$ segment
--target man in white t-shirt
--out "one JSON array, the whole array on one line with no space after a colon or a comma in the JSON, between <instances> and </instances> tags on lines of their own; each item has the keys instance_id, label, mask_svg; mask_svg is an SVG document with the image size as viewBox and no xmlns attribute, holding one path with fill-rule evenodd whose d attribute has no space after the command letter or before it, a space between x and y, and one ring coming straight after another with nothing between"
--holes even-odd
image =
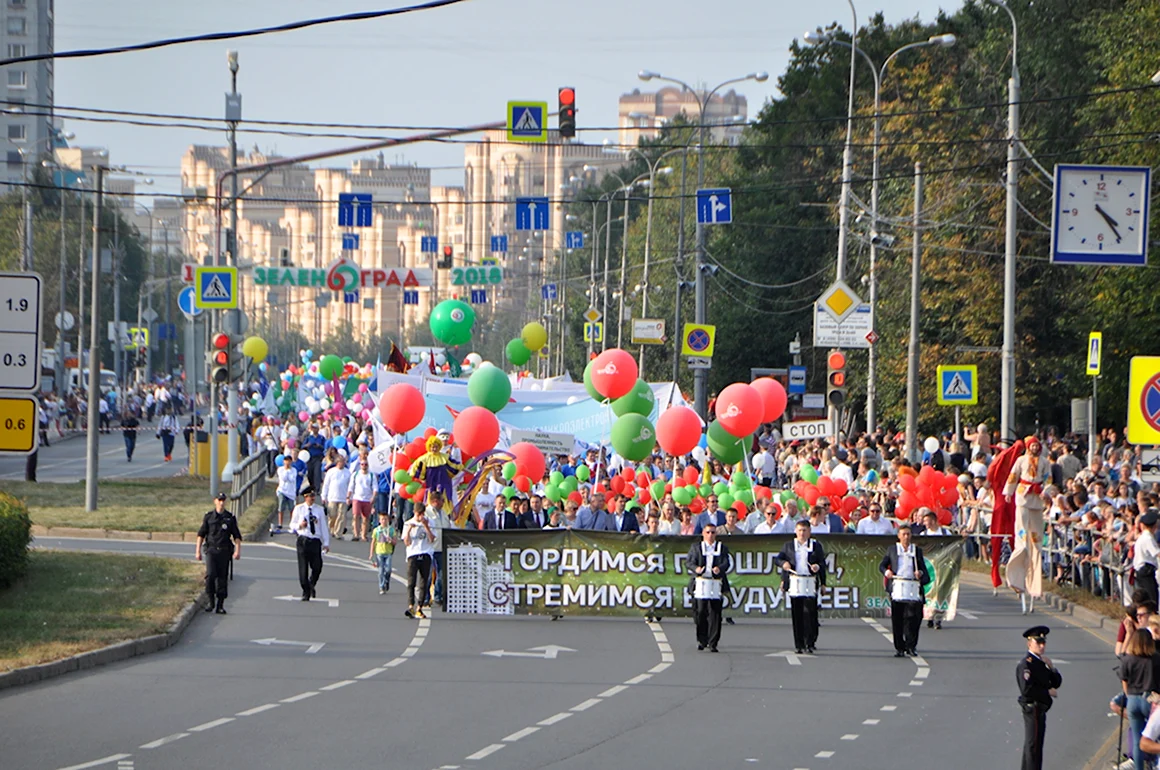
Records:
<instances>
[{"instance_id":1,"label":"man in white t-shirt","mask_svg":"<svg viewBox=\"0 0 1160 770\"><path fill-rule=\"evenodd\" d=\"M763 486L771 486L776 475L777 462L776 458L769 448L764 448L754 456L752 463L754 471L758 477L758 483Z\"/></svg>"},{"instance_id":2,"label":"man in white t-shirt","mask_svg":"<svg viewBox=\"0 0 1160 770\"><path fill-rule=\"evenodd\" d=\"M1139 745L1142 752L1153 754L1160 753L1160 709L1154 709L1148 719L1142 732Z\"/></svg>"},{"instance_id":3,"label":"man in white t-shirt","mask_svg":"<svg viewBox=\"0 0 1160 770\"><path fill-rule=\"evenodd\" d=\"M836 480L840 479L846 482L848 487L853 487L853 473L851 467L846 463L848 458L848 452L843 448L838 447L836 454L836 463L829 474L832 479Z\"/></svg>"},{"instance_id":4,"label":"man in white t-shirt","mask_svg":"<svg viewBox=\"0 0 1160 770\"><path fill-rule=\"evenodd\" d=\"M890 521L882 517L882 508L880 504L876 503L871 503L869 507L869 516L858 521L856 532L861 535L894 535L894 528Z\"/></svg>"}]
</instances>

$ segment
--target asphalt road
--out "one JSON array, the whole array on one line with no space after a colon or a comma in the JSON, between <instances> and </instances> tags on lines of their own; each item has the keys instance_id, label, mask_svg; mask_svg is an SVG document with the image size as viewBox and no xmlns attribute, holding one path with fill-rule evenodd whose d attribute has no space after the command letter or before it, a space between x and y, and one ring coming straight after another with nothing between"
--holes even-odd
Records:
<instances>
[{"instance_id":1,"label":"asphalt road","mask_svg":"<svg viewBox=\"0 0 1160 770\"><path fill-rule=\"evenodd\" d=\"M776 656L793 645L789 621L744 621L724 629L720 655L697 651L690 621L669 620L660 625L628 620L458 617L435 612L430 622L406 619L403 584L380 597L364 543L340 543L326 561L316 602L279 600L298 593L294 553L283 544L245 545L231 588L228 616L199 615L176 647L159 654L0 693L0 753L5 768L372 767L393 768L787 768L958 768L1018 766L1023 733L1014 669L1025 646L1019 632L1038 621L1052 625L1048 651L1065 675L1060 697L1048 718L1045 768L1082 768L1117 726L1107 715L1107 701L1116 688L1109 645L1090 632L1044 612L1023 618L1012 599L964 585L959 604L967 613L940 632L922 628L919 659L895 659L883 625L859 620L825 621L816 656ZM41 539L39 547L88 548L192 557L191 544Z\"/></svg>"},{"instance_id":2,"label":"asphalt road","mask_svg":"<svg viewBox=\"0 0 1160 770\"><path fill-rule=\"evenodd\" d=\"M151 425L145 424L138 431L136 447L132 461L127 460L123 436L120 431L99 435L98 477L103 479L160 477L177 475L188 471L188 455L181 436L177 437L172 462L165 463L160 439L155 438L156 422ZM69 483L85 479L87 444L85 434L74 434L60 440L50 440L50 446L39 448L37 478L41 482ZM26 461L24 457L0 457L0 480L24 480Z\"/></svg>"}]
</instances>

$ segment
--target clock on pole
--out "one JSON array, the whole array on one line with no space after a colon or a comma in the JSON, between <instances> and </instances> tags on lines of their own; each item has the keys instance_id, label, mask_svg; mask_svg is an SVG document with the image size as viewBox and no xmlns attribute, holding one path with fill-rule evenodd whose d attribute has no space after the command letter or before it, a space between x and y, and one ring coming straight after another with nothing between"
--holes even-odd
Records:
<instances>
[{"instance_id":1,"label":"clock on pole","mask_svg":"<svg viewBox=\"0 0 1160 770\"><path fill-rule=\"evenodd\" d=\"M1150 167L1073 165L1060 164L1055 166L1051 261L1056 263L1125 266L1144 266L1147 261L1151 171Z\"/></svg>"}]
</instances>

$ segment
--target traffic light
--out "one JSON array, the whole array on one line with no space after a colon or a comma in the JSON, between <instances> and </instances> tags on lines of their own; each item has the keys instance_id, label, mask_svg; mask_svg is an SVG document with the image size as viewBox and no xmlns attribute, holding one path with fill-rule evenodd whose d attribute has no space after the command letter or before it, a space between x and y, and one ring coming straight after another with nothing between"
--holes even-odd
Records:
<instances>
[{"instance_id":1,"label":"traffic light","mask_svg":"<svg viewBox=\"0 0 1160 770\"><path fill-rule=\"evenodd\" d=\"M141 368L146 367L148 358L148 350L144 347L139 347L137 351L136 363L136 367Z\"/></svg>"},{"instance_id":2,"label":"traffic light","mask_svg":"<svg viewBox=\"0 0 1160 770\"><path fill-rule=\"evenodd\" d=\"M563 138L574 138L576 134L575 99L574 87L561 87L558 91L558 125L559 135Z\"/></svg>"},{"instance_id":3,"label":"traffic light","mask_svg":"<svg viewBox=\"0 0 1160 770\"><path fill-rule=\"evenodd\" d=\"M847 389L846 356L841 350L831 350L828 355L827 362L828 369L826 387L826 405L836 408L842 408L846 402Z\"/></svg>"},{"instance_id":4,"label":"traffic light","mask_svg":"<svg viewBox=\"0 0 1160 770\"><path fill-rule=\"evenodd\" d=\"M229 370L230 382L241 382L245 380L247 371L246 357L242 351L242 342L239 341L235 344L230 346L228 350L229 356Z\"/></svg>"},{"instance_id":5,"label":"traffic light","mask_svg":"<svg viewBox=\"0 0 1160 770\"><path fill-rule=\"evenodd\" d=\"M224 384L230 382L230 355L231 341L229 335L221 333L212 336L212 349L210 353L210 382L214 384Z\"/></svg>"},{"instance_id":6,"label":"traffic light","mask_svg":"<svg viewBox=\"0 0 1160 770\"><path fill-rule=\"evenodd\" d=\"M442 246L442 255L437 264L438 269L451 269L453 265L453 248L449 245Z\"/></svg>"}]
</instances>

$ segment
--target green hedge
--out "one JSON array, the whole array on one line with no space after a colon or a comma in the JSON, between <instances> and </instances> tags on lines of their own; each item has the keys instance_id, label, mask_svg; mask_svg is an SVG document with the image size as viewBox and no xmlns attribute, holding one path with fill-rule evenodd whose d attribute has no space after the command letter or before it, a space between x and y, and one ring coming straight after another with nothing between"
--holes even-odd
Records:
<instances>
[{"instance_id":1,"label":"green hedge","mask_svg":"<svg viewBox=\"0 0 1160 770\"><path fill-rule=\"evenodd\" d=\"M25 574L28 564L31 535L31 521L26 505L20 500L0 491L0 588L6 588Z\"/></svg>"}]
</instances>

